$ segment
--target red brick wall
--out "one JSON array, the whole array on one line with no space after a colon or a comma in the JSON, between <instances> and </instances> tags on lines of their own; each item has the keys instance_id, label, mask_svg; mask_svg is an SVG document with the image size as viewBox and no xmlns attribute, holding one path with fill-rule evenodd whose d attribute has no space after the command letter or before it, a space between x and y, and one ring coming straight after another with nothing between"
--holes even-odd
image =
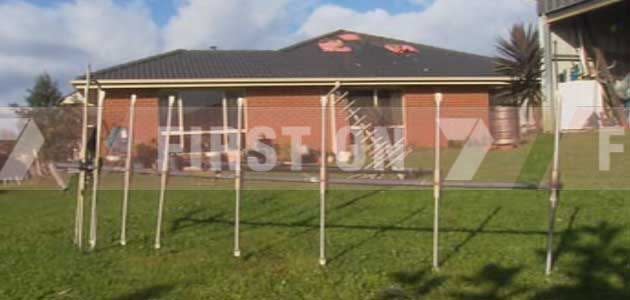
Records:
<instances>
[{"instance_id":1,"label":"red brick wall","mask_svg":"<svg viewBox=\"0 0 630 300\"><path fill-rule=\"evenodd\" d=\"M249 89L246 94L248 111L247 112L247 124L248 128L252 128L260 126L271 127L276 134L276 144L287 146L291 143L290 136L286 136L282 135L282 127L295 126L305 126L311 128L310 135L303 137L302 143L312 149L316 150L320 150L321 128L321 96L325 94L328 90L320 88L261 88Z\"/></svg>"},{"instance_id":2,"label":"red brick wall","mask_svg":"<svg viewBox=\"0 0 630 300\"><path fill-rule=\"evenodd\" d=\"M485 87L458 87L448 86L439 88L425 87L411 88L405 89L407 135L408 144L417 147L433 147L435 128L435 104L434 99L436 90L442 92L444 96L441 111L442 118L469 118L482 119L488 127L489 90ZM446 145L448 141L442 136L442 146Z\"/></svg>"},{"instance_id":3,"label":"red brick wall","mask_svg":"<svg viewBox=\"0 0 630 300\"><path fill-rule=\"evenodd\" d=\"M313 150L320 150L321 128L321 96L328 92L328 88L296 87L275 87L271 88L253 88L246 91L247 106L246 121L248 128L263 126L272 128L276 134L275 144L290 146L290 137L282 134L282 127L293 126L305 126L311 128L311 134L303 137L303 143ZM404 89L406 136L408 144L417 147L432 147L434 138L434 93L438 90L444 94L444 101L442 107L442 116L454 118L481 118L487 125L489 100L488 89L484 87L465 87L445 86L440 88L428 87L416 87ZM135 145L144 144L152 144L156 142L159 123L159 101L155 90L132 91L127 89L107 91L104 114L104 126L103 139L107 138L113 127L128 127L129 101L131 94L135 92L138 97L134 135ZM337 106L337 128L348 125L339 105ZM443 137L443 147L448 142ZM329 150L332 144L328 138ZM326 134L330 133L329 127Z\"/></svg>"},{"instance_id":4,"label":"red brick wall","mask_svg":"<svg viewBox=\"0 0 630 300\"><path fill-rule=\"evenodd\" d=\"M320 98L328 90L315 88L260 88L247 91L248 107L248 124L250 128L257 126L265 126L270 127L276 132L278 145L290 145L290 137L281 135L281 127L286 126L306 126L311 127L311 135L303 138L303 143L312 149L319 150L321 137L320 132L321 113ZM442 118L469 118L482 119L488 126L488 116L489 96L487 87L464 87L446 86L440 88L428 87L406 88L404 92L406 111L405 119L407 127L406 134L408 144L417 147L432 147L434 139L434 126L435 116L434 93L439 90L443 93ZM340 106L337 106L336 123L337 129L347 125ZM442 137L443 146L447 145L447 139ZM330 139L327 145L332 146Z\"/></svg>"},{"instance_id":5,"label":"red brick wall","mask_svg":"<svg viewBox=\"0 0 630 300\"><path fill-rule=\"evenodd\" d=\"M434 96L435 90L432 88L410 88L405 90L404 94L404 98L406 109L406 137L408 145L412 145L418 147L430 147L433 143L434 139L435 121L435 111Z\"/></svg>"},{"instance_id":6,"label":"red brick wall","mask_svg":"<svg viewBox=\"0 0 630 300\"><path fill-rule=\"evenodd\" d=\"M124 90L115 90L111 91L107 91L103 114L103 141L105 141L111 132L112 128L119 127L127 128L129 124L129 107L131 94L135 93L137 97L135 112L134 139L134 152L137 145L143 144L152 145L157 145L157 136L159 124L159 101L155 91L149 90L138 91ZM103 148L103 154L107 156L107 149Z\"/></svg>"}]
</instances>

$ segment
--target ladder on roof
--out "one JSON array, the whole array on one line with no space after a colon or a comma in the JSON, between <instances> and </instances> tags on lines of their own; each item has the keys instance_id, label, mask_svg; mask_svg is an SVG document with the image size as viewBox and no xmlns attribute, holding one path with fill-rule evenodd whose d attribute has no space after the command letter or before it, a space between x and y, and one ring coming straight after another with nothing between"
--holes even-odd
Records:
<instances>
[{"instance_id":1,"label":"ladder on roof","mask_svg":"<svg viewBox=\"0 0 630 300\"><path fill-rule=\"evenodd\" d=\"M377 126L374 125L375 120L374 116L370 116L370 112L365 112L360 108L355 106L356 100L349 99L349 92L339 93L333 106L340 107L345 117L345 121L350 125L353 130L359 130L361 134L355 135L361 138L354 142L360 145L360 149L366 154L366 165L363 166L364 169L383 170L395 169L402 164L411 151L406 149L405 137L402 137L396 141L392 145L386 137L377 135ZM373 111L374 114L379 112Z\"/></svg>"}]
</instances>

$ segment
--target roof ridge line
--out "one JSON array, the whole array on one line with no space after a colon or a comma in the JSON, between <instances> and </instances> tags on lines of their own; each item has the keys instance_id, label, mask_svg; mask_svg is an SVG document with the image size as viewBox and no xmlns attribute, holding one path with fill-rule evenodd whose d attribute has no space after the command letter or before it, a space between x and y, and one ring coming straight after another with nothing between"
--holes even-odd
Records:
<instances>
[{"instance_id":1,"label":"roof ridge line","mask_svg":"<svg viewBox=\"0 0 630 300\"><path fill-rule=\"evenodd\" d=\"M188 51L189 50L183 49L176 49L162 53L131 61L117 65L91 72L91 75L97 75L103 73L109 72L139 64L154 60L159 59L170 56ZM84 75L77 79L85 79Z\"/></svg>"},{"instance_id":2,"label":"roof ridge line","mask_svg":"<svg viewBox=\"0 0 630 300\"><path fill-rule=\"evenodd\" d=\"M462 54L480 57L485 58L492 59L492 57L458 50L454 50L449 48L440 47L416 42L404 40L397 38L388 37L379 35L370 34L359 32L348 31L356 34L363 35L368 37L377 38L393 41L400 43L405 43L420 46L437 50L445 51Z\"/></svg>"},{"instance_id":3,"label":"roof ridge line","mask_svg":"<svg viewBox=\"0 0 630 300\"><path fill-rule=\"evenodd\" d=\"M276 51L286 51L294 49L302 46L303 45L308 44L317 40L333 35L338 34L342 32L349 32L348 30L342 29L337 29L337 30L323 34L304 40L290 45L279 49Z\"/></svg>"},{"instance_id":4,"label":"roof ridge line","mask_svg":"<svg viewBox=\"0 0 630 300\"><path fill-rule=\"evenodd\" d=\"M184 51L193 52L211 52L209 53L216 52L266 52L277 52L277 50L263 49L219 49L215 50L209 49L189 49Z\"/></svg>"},{"instance_id":5,"label":"roof ridge line","mask_svg":"<svg viewBox=\"0 0 630 300\"><path fill-rule=\"evenodd\" d=\"M356 34L368 37L392 41L400 43L404 43L442 51L447 51L453 53L475 56L488 59L493 59L493 57L484 55L457 50L441 47L410 41L379 35L371 34L355 31L343 29L339 29L334 31L323 34L300 42L296 43L280 49L277 51L285 51L292 50L299 47L304 45L326 37L338 34L343 32Z\"/></svg>"}]
</instances>

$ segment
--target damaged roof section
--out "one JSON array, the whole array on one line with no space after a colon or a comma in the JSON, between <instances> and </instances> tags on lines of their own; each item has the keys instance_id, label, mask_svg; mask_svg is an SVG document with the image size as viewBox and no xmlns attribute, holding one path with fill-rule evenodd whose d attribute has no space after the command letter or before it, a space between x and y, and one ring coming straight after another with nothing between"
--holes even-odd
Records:
<instances>
[{"instance_id":1,"label":"damaged roof section","mask_svg":"<svg viewBox=\"0 0 630 300\"><path fill-rule=\"evenodd\" d=\"M494 70L493 58L371 35L343 30L339 30L277 50L254 50L250 51L234 50L178 50L97 71L93 75L96 79L107 80L227 79L250 78L330 78L427 77L488 77L499 76Z\"/></svg>"},{"instance_id":2,"label":"damaged roof section","mask_svg":"<svg viewBox=\"0 0 630 300\"><path fill-rule=\"evenodd\" d=\"M326 52L340 52L344 53L353 52L355 48L360 47L362 39L361 35L354 33L341 33L333 36L320 39L318 45L321 51ZM415 47L407 43L398 42L400 43L389 43L381 45L376 43L377 47L383 46L387 50L395 54L400 55L419 53L419 50ZM369 36L366 40L369 42L375 39Z\"/></svg>"}]
</instances>

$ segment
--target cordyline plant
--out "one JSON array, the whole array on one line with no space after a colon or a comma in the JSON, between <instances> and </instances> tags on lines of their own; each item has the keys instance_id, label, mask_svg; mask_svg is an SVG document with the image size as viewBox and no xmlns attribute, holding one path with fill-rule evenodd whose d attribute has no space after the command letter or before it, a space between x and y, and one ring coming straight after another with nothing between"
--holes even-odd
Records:
<instances>
[{"instance_id":1,"label":"cordyline plant","mask_svg":"<svg viewBox=\"0 0 630 300\"><path fill-rule=\"evenodd\" d=\"M499 90L499 95L502 100L501 104L516 106L521 106L526 102L528 107L528 115L530 110L541 105L542 100L541 83L543 60L543 52L540 46L538 32L533 25L516 24L511 28L507 38L499 38L496 47L499 55L495 58L496 68L497 72L513 79L509 85Z\"/></svg>"}]
</instances>

